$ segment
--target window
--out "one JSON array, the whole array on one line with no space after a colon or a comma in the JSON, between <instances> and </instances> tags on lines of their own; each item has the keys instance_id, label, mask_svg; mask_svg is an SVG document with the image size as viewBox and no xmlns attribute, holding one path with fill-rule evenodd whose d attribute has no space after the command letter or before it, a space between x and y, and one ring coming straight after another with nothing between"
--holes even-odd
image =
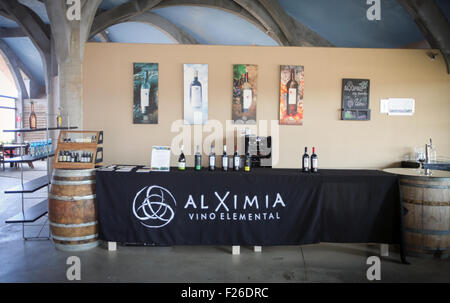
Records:
<instances>
[{"instance_id":1,"label":"window","mask_svg":"<svg viewBox=\"0 0 450 303\"><path fill-rule=\"evenodd\" d=\"M15 129L15 104L16 100L13 98L5 97L1 96L0 99L0 143L6 143L14 141L15 139L14 133L4 133L3 130L8 129Z\"/></svg>"}]
</instances>

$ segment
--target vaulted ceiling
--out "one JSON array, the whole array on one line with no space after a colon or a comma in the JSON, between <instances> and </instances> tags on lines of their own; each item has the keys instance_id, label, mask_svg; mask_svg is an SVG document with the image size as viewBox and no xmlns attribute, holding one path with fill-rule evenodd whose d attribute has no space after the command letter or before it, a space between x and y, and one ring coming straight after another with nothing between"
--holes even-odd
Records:
<instances>
[{"instance_id":1,"label":"vaulted ceiling","mask_svg":"<svg viewBox=\"0 0 450 303\"><path fill-rule=\"evenodd\" d=\"M154 1L159 3L149 11L137 14L132 18L121 16L114 19L131 0L103 0L97 11L97 16L93 26L94 31L90 41L105 42L140 43L187 43L237 45L262 45L266 46L289 45L313 45L366 48L395 48L428 47L427 38L419 28L411 15L404 7L401 0L381 0L381 20L369 21L366 16L369 6L365 0L279 0L274 7L281 13L270 11L266 3L276 0L262 0L264 8L252 6L252 1L244 0L172 0ZM22 65L25 73L44 86L45 79L42 62L38 51L17 24L0 11L0 45L9 50ZM50 23L43 0L18 0L35 12L46 25ZM441 11L448 21L450 14L450 0L435 0ZM294 38L306 36L304 43ZM278 17L290 22L276 22ZM278 24L286 24L284 28ZM302 32L294 32L300 28Z\"/></svg>"}]
</instances>

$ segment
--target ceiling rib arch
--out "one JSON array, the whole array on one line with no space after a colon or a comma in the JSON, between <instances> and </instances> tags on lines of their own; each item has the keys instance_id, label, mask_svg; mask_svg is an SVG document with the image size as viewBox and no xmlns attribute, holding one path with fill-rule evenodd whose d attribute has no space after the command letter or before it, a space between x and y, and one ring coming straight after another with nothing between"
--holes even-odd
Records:
<instances>
[{"instance_id":1,"label":"ceiling rib arch","mask_svg":"<svg viewBox=\"0 0 450 303\"><path fill-rule=\"evenodd\" d=\"M289 15L285 11L278 1L268 0L258 0L261 4L267 11L278 25L290 43L291 45L300 46L325 46L327 47L334 46L333 44L305 25Z\"/></svg>"},{"instance_id":2,"label":"ceiling rib arch","mask_svg":"<svg viewBox=\"0 0 450 303\"><path fill-rule=\"evenodd\" d=\"M148 24L155 27L166 34L170 38L175 42L181 44L198 44L198 41L186 32L165 18L159 15L154 13L147 12L131 18L127 21L139 22Z\"/></svg>"},{"instance_id":3,"label":"ceiling rib arch","mask_svg":"<svg viewBox=\"0 0 450 303\"><path fill-rule=\"evenodd\" d=\"M278 25L272 17L266 10L258 1L254 0L234 0L237 4L241 6L261 23L267 31L266 33L273 39L277 38L279 44L285 46L289 46L290 43Z\"/></svg>"},{"instance_id":4,"label":"ceiling rib arch","mask_svg":"<svg viewBox=\"0 0 450 303\"><path fill-rule=\"evenodd\" d=\"M281 38L269 30L256 18L245 9L233 1L227 0L174 0L152 1L153 6L151 5L137 7L136 4L132 4L137 0L133 0L107 11L101 13L95 18L90 35L94 36L103 30L115 24L121 23L137 17L145 13L145 11L141 11L142 7L148 11L161 8L177 6L197 6L213 8L228 12L240 17L254 25L277 42L280 45L288 45L285 38Z\"/></svg>"},{"instance_id":5,"label":"ceiling rib arch","mask_svg":"<svg viewBox=\"0 0 450 303\"><path fill-rule=\"evenodd\" d=\"M161 2L161 0L133 0L123 4L101 13L96 16L93 21L90 32L89 37L90 38L101 32L105 30L111 26L120 23L125 22L132 18L144 13L152 8Z\"/></svg>"},{"instance_id":6,"label":"ceiling rib arch","mask_svg":"<svg viewBox=\"0 0 450 303\"><path fill-rule=\"evenodd\" d=\"M257 18L252 14L245 8L238 4L233 1L227 0L216 0L212 1L208 0L164 0L152 9L154 9L177 6L194 6L207 7L212 8L219 9L226 12L231 13L249 22L254 25L263 32L273 39L280 45L286 45L286 40L279 36L269 29Z\"/></svg>"}]
</instances>

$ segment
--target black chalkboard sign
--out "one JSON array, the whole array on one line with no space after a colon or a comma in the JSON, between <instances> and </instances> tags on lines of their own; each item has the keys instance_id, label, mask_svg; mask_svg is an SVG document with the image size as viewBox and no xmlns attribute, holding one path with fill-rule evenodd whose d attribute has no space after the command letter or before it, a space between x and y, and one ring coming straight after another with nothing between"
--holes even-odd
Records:
<instances>
[{"instance_id":1,"label":"black chalkboard sign","mask_svg":"<svg viewBox=\"0 0 450 303\"><path fill-rule=\"evenodd\" d=\"M342 79L342 120L370 120L369 98L370 86L370 80L366 79Z\"/></svg>"}]
</instances>

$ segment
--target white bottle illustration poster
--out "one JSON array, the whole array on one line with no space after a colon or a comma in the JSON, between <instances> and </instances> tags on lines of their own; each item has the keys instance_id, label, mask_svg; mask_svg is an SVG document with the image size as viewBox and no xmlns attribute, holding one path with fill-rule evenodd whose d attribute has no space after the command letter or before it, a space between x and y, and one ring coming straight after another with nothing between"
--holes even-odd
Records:
<instances>
[{"instance_id":1,"label":"white bottle illustration poster","mask_svg":"<svg viewBox=\"0 0 450 303\"><path fill-rule=\"evenodd\" d=\"M202 125L207 123L208 117L208 64L184 64L184 123L189 125L194 124Z\"/></svg>"}]
</instances>

